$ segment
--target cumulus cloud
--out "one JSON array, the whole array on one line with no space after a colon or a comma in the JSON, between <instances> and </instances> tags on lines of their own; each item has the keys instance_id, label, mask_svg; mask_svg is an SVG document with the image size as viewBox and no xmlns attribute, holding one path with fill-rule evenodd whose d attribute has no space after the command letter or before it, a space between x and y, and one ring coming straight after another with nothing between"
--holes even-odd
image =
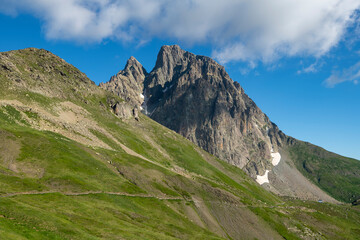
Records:
<instances>
[{"instance_id":1,"label":"cumulus cloud","mask_svg":"<svg viewBox=\"0 0 360 240\"><path fill-rule=\"evenodd\" d=\"M353 82L355 85L359 83L360 79L360 62L359 62L347 69L345 69L341 71L333 71L332 75L324 81L325 86L329 87L331 88L340 83L347 82Z\"/></svg>"},{"instance_id":2,"label":"cumulus cloud","mask_svg":"<svg viewBox=\"0 0 360 240\"><path fill-rule=\"evenodd\" d=\"M252 9L249 17L240 16L241 21L248 22L250 30L243 28L238 31L239 41L233 42L222 48L214 52L214 56L218 58L221 62L227 62L233 60L245 60L250 59L268 62L283 56L309 55L319 57L326 53L341 40L348 26L358 19L355 10L359 8L360 1L342 1L338 0L316 1L308 0L296 1L276 0L274 1L263 1L258 10L253 5L259 5L257 1L249 1L246 8Z\"/></svg>"},{"instance_id":3,"label":"cumulus cloud","mask_svg":"<svg viewBox=\"0 0 360 240\"><path fill-rule=\"evenodd\" d=\"M360 7L360 0L303 0L299 1L285 0L221 0L184 0L180 1L168 0L25 0L0 0L0 11L7 14L26 13L32 14L43 20L46 36L51 39L58 39L73 40L83 42L100 42L105 39L116 39L126 41L136 41L140 43L156 37L167 39L174 39L192 44L197 43L205 43L214 45L213 56L223 63L235 60L250 62L262 61L269 62L285 56L308 55L318 57L326 53L340 41L348 26L359 20L357 13Z\"/></svg>"},{"instance_id":4,"label":"cumulus cloud","mask_svg":"<svg viewBox=\"0 0 360 240\"><path fill-rule=\"evenodd\" d=\"M125 1L103 0L21 0L15 1L11 0L0 0L0 11L12 15L20 13L30 13L43 20L46 36L50 39L56 39L73 40L81 42L99 42L108 38L114 38L124 40L132 40L148 22L158 18L161 7L161 1L151 0L129 0Z\"/></svg>"}]
</instances>

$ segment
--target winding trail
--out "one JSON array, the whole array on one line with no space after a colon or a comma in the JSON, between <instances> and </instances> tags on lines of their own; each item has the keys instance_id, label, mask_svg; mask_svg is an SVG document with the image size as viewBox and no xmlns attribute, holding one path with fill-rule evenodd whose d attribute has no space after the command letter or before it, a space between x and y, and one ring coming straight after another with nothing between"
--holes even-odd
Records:
<instances>
[{"instance_id":1,"label":"winding trail","mask_svg":"<svg viewBox=\"0 0 360 240\"><path fill-rule=\"evenodd\" d=\"M57 194L62 194L68 196L80 196L96 194L104 194L121 196L134 197L149 198L153 198L161 200L185 200L185 199L181 197L165 196L156 196L144 194L132 194L124 192L112 192L96 191L76 192L69 192L49 191L36 192L34 191L30 191L26 192L19 192L13 193L1 194L0 197L10 197L26 195L37 195L52 194L59 193Z\"/></svg>"},{"instance_id":2,"label":"winding trail","mask_svg":"<svg viewBox=\"0 0 360 240\"><path fill-rule=\"evenodd\" d=\"M124 192L111 192L97 191L75 192L70 192L48 191L37 192L35 191L28 191L26 192L19 192L3 194L0 194L0 198L13 197L17 196L32 195L58 194L61 194L67 196L83 196L97 194L106 194L111 195L131 197L144 198L163 200L179 200L196 203L194 204L198 205L199 203L210 202L215 203L213 202L220 203L226 205L233 205L239 208L280 208L291 209L295 207L289 206L284 206L283 203L275 205L266 205L262 204L250 205L246 205L241 203L227 202L223 202L216 200L211 201L207 201L201 200L196 198L188 199L182 197L168 196L156 196L145 194L132 194Z\"/></svg>"}]
</instances>

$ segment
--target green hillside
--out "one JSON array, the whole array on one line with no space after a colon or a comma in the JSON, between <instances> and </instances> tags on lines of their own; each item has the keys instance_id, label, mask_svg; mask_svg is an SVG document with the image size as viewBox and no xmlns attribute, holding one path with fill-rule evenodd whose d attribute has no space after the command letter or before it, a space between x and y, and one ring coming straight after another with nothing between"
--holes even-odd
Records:
<instances>
[{"instance_id":1,"label":"green hillside","mask_svg":"<svg viewBox=\"0 0 360 240\"><path fill-rule=\"evenodd\" d=\"M297 168L307 177L313 182L336 199L341 201L350 203L360 198L360 161L353 159L344 157L327 151L321 148L308 143L298 142L289 148L290 153L294 161Z\"/></svg>"},{"instance_id":2,"label":"green hillside","mask_svg":"<svg viewBox=\"0 0 360 240\"><path fill-rule=\"evenodd\" d=\"M205 152L181 136L140 114L139 121L133 118L121 119L113 113L112 104L123 100L101 90L82 73L72 66L45 50L25 49L0 54L0 239L305 239L356 239L360 233L360 206L323 204L314 202L280 198L264 190L241 170L222 161Z\"/></svg>"}]
</instances>

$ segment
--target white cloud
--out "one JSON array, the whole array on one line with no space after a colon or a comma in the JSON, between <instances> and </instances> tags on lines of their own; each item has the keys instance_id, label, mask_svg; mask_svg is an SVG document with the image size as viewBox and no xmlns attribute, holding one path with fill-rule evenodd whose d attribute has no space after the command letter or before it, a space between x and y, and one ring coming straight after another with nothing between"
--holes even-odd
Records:
<instances>
[{"instance_id":1,"label":"white cloud","mask_svg":"<svg viewBox=\"0 0 360 240\"><path fill-rule=\"evenodd\" d=\"M341 71L333 71L332 75L324 81L324 83L326 86L331 88L340 83L347 82L353 82L356 86L360 80L360 62L359 62L347 69L345 69Z\"/></svg>"},{"instance_id":2,"label":"white cloud","mask_svg":"<svg viewBox=\"0 0 360 240\"><path fill-rule=\"evenodd\" d=\"M303 68L303 69L297 71L298 74L307 73L313 73L318 72L321 67L322 67L324 63L323 61L318 61L318 60L308 66Z\"/></svg>"},{"instance_id":3,"label":"white cloud","mask_svg":"<svg viewBox=\"0 0 360 240\"><path fill-rule=\"evenodd\" d=\"M261 61L270 62L285 56L308 55L318 57L326 53L340 41L349 25L358 20L358 15L354 13L360 8L359 0L239 0L185 0L179 1L165 0L22 0L0 0L0 11L7 14L13 14L25 12L32 14L43 20L46 36L50 39L58 39L73 40L83 42L100 42L105 39L117 39L127 41L143 42L155 37L166 39L168 38L190 43L206 43L215 46L213 56L223 63L235 60L251 62Z\"/></svg>"},{"instance_id":4,"label":"white cloud","mask_svg":"<svg viewBox=\"0 0 360 240\"><path fill-rule=\"evenodd\" d=\"M249 29L245 28L241 28L237 33L239 37L239 41L231 43L214 52L214 56L224 63L233 60L261 60L265 62L269 62L283 56L309 55L319 57L326 53L340 41L347 28L353 21L357 20L358 16L354 14L354 10L359 8L360 1L347 1L333 0L319 1L308 0L296 1L276 0L274 1L260 1L265 4L259 4L259 1L250 1L246 4L246 9L250 9L250 16L240 16L238 21L247 23Z\"/></svg>"},{"instance_id":5,"label":"white cloud","mask_svg":"<svg viewBox=\"0 0 360 240\"><path fill-rule=\"evenodd\" d=\"M73 40L83 42L99 42L108 38L115 38L123 40L132 40L147 23L147 22L157 18L155 15L159 15L161 1L153 0L130 0L124 1L102 0L21 0L14 1L12 0L0 0L0 11L12 15L24 12L32 14L44 21L44 25L46 36L50 39L56 39Z\"/></svg>"},{"instance_id":6,"label":"white cloud","mask_svg":"<svg viewBox=\"0 0 360 240\"><path fill-rule=\"evenodd\" d=\"M317 72L318 68L317 70L317 64L316 62L312 64L302 70L302 72L307 73Z\"/></svg>"}]
</instances>

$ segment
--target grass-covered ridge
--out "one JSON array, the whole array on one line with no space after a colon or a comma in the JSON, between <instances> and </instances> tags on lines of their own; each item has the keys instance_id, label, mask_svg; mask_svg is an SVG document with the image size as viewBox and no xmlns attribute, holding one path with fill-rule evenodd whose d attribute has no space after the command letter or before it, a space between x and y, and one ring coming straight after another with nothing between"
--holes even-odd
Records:
<instances>
[{"instance_id":1,"label":"grass-covered ridge","mask_svg":"<svg viewBox=\"0 0 360 240\"><path fill-rule=\"evenodd\" d=\"M5 239L265 239L301 239L305 238L356 239L360 231L360 208L347 205L332 205L282 199L264 190L241 170L222 161L203 151L181 136L142 115L138 122L134 119L121 120L113 114L108 102L121 100L99 89L79 71L45 50L29 49L0 54L0 158L0 236ZM61 82L54 88L43 84Z\"/></svg>"},{"instance_id":2,"label":"grass-covered ridge","mask_svg":"<svg viewBox=\"0 0 360 240\"><path fill-rule=\"evenodd\" d=\"M344 157L327 151L321 148L308 143L299 142L289 148L291 156L294 161L297 168L314 183L335 198L341 201L350 203L360 198L360 161L353 159Z\"/></svg>"}]
</instances>

